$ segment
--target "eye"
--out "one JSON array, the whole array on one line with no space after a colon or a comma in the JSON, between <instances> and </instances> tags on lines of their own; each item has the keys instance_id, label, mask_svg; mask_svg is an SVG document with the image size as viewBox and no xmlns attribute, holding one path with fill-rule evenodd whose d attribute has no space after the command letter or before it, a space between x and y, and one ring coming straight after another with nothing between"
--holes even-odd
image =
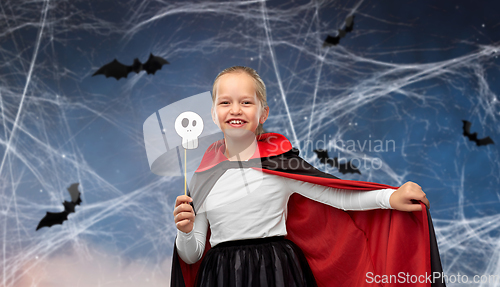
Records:
<instances>
[{"instance_id":1,"label":"eye","mask_svg":"<svg viewBox=\"0 0 500 287\"><path fill-rule=\"evenodd\" d=\"M196 120L193 120L192 125L193 127L196 126L196 122L197 124Z\"/></svg>"},{"instance_id":2,"label":"eye","mask_svg":"<svg viewBox=\"0 0 500 287\"><path fill-rule=\"evenodd\" d=\"M223 102L218 103L222 105L229 104L229 102L227 101L221 101Z\"/></svg>"},{"instance_id":3,"label":"eye","mask_svg":"<svg viewBox=\"0 0 500 287\"><path fill-rule=\"evenodd\" d=\"M186 128L187 127L189 123L189 119L185 118L184 118L181 123L184 128Z\"/></svg>"}]
</instances>

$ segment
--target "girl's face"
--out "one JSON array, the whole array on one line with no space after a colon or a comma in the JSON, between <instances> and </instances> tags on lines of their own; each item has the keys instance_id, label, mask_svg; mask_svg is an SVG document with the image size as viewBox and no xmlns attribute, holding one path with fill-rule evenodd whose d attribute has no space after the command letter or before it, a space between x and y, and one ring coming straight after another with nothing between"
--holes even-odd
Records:
<instances>
[{"instance_id":1,"label":"girl's face","mask_svg":"<svg viewBox=\"0 0 500 287\"><path fill-rule=\"evenodd\" d=\"M212 110L212 116L214 121L224 133L226 135L242 135L242 132L248 131L254 134L257 128L259 123L264 123L268 115L268 108L262 109L260 101L257 97L255 89L255 84L252 77L243 72L225 74L220 77L218 81L216 90L217 92L215 101Z\"/></svg>"}]
</instances>

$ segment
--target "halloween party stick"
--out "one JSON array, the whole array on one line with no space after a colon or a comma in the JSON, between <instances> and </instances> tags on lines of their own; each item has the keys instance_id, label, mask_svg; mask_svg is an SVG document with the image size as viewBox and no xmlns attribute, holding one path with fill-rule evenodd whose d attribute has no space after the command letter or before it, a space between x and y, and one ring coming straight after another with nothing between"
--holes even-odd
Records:
<instances>
[{"instance_id":1,"label":"halloween party stick","mask_svg":"<svg viewBox=\"0 0 500 287\"><path fill-rule=\"evenodd\" d=\"M175 129L178 135L182 137L182 145L184 149L184 195L187 195L187 149L196 149L198 146L198 136L202 133L203 129L203 121L201 117L196 113L189 111L187 111L182 113L176 118L175 123Z\"/></svg>"},{"instance_id":2,"label":"halloween party stick","mask_svg":"<svg viewBox=\"0 0 500 287\"><path fill-rule=\"evenodd\" d=\"M223 139L223 134L217 125L213 122L210 108L213 100L211 93L208 91L172 102L154 112L144 121L143 128L144 142L147 158L151 172L160 176L172 177L185 175L185 193L192 198L190 182L200 164L206 150L214 143ZM182 148L189 149L189 160L185 151L184 161L181 150Z\"/></svg>"}]
</instances>

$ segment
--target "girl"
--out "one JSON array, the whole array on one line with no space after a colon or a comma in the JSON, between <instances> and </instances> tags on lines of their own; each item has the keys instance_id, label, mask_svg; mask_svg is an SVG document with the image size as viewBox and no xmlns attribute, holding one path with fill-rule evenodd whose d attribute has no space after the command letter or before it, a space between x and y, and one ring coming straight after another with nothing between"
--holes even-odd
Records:
<instances>
[{"instance_id":1,"label":"girl","mask_svg":"<svg viewBox=\"0 0 500 287\"><path fill-rule=\"evenodd\" d=\"M178 256L187 264L199 264L195 286L316 286L317 271L312 271L307 260L315 262L313 256L306 256L294 242L284 237L290 237L288 219L295 215L287 213L290 198L295 193L313 201L328 205L328 210L396 209L402 211L421 211L423 205L414 203L418 201L430 206L425 194L417 184L408 182L397 189L382 185L372 184L372 190L365 191L368 187L353 186L351 181L341 181L330 175L318 175L329 179L316 184L318 171L292 153L291 144L280 134L263 134L262 126L269 114L264 83L256 72L251 68L236 66L223 71L214 79L212 117L224 134L224 139L213 144L206 153L193 180L199 182L192 185L191 194L195 200L188 196L177 197L173 214L178 231L174 257ZM291 158L298 159L302 166L300 171L291 168ZM209 231L211 249L204 255ZM304 233L296 241L313 235ZM344 184L350 188L333 188ZM321 232L316 226L312 233ZM305 226L314 225L315 219ZM193 193L205 189L203 193ZM329 216L320 213L319 217Z\"/></svg>"}]
</instances>

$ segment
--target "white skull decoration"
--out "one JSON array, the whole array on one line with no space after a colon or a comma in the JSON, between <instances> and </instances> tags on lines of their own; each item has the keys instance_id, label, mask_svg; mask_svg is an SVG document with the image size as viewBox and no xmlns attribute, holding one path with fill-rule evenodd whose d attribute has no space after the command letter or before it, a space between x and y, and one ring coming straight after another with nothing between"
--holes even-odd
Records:
<instances>
[{"instance_id":1,"label":"white skull decoration","mask_svg":"<svg viewBox=\"0 0 500 287\"><path fill-rule=\"evenodd\" d=\"M202 133L203 129L203 121L201 117L195 112L188 111L182 113L176 118L175 123L175 129L178 135L182 137L182 146L186 149L194 149L198 147L198 136Z\"/></svg>"}]
</instances>

